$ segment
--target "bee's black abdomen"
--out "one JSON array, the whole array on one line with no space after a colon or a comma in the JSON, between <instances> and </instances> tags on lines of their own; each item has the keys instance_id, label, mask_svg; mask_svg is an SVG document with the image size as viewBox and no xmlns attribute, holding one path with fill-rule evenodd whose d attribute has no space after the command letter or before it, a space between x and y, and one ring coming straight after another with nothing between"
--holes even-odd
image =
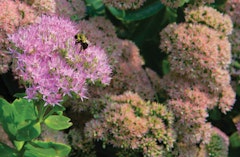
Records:
<instances>
[{"instance_id":1,"label":"bee's black abdomen","mask_svg":"<svg viewBox=\"0 0 240 157\"><path fill-rule=\"evenodd\" d=\"M88 48L88 43L81 43L82 47L84 50Z\"/></svg>"}]
</instances>

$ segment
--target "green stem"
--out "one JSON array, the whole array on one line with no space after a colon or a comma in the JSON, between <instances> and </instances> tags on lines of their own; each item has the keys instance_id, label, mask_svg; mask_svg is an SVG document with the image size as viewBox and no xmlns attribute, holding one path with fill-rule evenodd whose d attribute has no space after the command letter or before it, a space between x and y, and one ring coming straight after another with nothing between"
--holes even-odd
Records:
<instances>
[{"instance_id":1,"label":"green stem","mask_svg":"<svg viewBox=\"0 0 240 157\"><path fill-rule=\"evenodd\" d=\"M39 117L39 121L40 123L44 120L44 116L48 108L48 104L47 106L44 106L42 103L40 107Z\"/></svg>"},{"instance_id":2,"label":"green stem","mask_svg":"<svg viewBox=\"0 0 240 157\"><path fill-rule=\"evenodd\" d=\"M44 119L48 118L48 116L52 115L55 111L53 108L44 116L43 120L46 120Z\"/></svg>"}]
</instances>

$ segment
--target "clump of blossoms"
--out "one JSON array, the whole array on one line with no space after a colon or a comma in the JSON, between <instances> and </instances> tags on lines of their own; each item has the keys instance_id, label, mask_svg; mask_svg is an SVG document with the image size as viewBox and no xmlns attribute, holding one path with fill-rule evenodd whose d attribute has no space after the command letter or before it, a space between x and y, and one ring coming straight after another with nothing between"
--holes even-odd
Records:
<instances>
[{"instance_id":1,"label":"clump of blossoms","mask_svg":"<svg viewBox=\"0 0 240 157\"><path fill-rule=\"evenodd\" d=\"M213 3L215 0L196 0L198 1L194 0L189 0L191 1L187 0L161 0L162 3L167 6L173 8L177 8L182 6L186 3L189 3L194 6L199 6L201 5Z\"/></svg>"},{"instance_id":2,"label":"clump of blossoms","mask_svg":"<svg viewBox=\"0 0 240 157\"><path fill-rule=\"evenodd\" d=\"M17 0L18 1L6 0L0 0L0 7L1 11L0 18L0 25L1 31L5 32L6 34L10 34L14 32L19 26L25 26L33 22L35 19L36 18L34 10L32 9L27 5Z\"/></svg>"},{"instance_id":3,"label":"clump of blossoms","mask_svg":"<svg viewBox=\"0 0 240 157\"><path fill-rule=\"evenodd\" d=\"M74 37L79 31L75 25L75 24L68 20L55 16L42 16L36 23L25 28L21 28L15 33L9 36L10 41L14 43L16 48L13 48L12 52L16 60L16 65L15 74L24 81L27 87L26 91L28 99L32 99L40 97L48 104L53 105L58 104L62 101L64 96L67 95L71 96L74 92L79 98L86 98L86 81L89 80L92 82L100 81L104 84L109 84L111 79L110 76L111 71L105 51L99 47L90 45L87 49L83 50L80 44L76 44Z\"/></svg>"},{"instance_id":4,"label":"clump of blossoms","mask_svg":"<svg viewBox=\"0 0 240 157\"><path fill-rule=\"evenodd\" d=\"M74 110L79 111L85 110L93 104L96 104L96 102L101 100L101 97L107 94L114 94L118 95L123 93L129 90L138 93L142 98L150 100L154 99L155 90L152 85L148 77L146 71L141 67L144 63L140 55L138 47L132 42L127 40L122 40L117 37L114 27L111 22L107 20L103 17L97 17L89 19L89 21L84 20L79 22L78 26L77 26L81 33L85 34L91 44L102 47L107 53L109 59L109 63L113 71L112 75L112 79L109 86L105 87L90 87L88 97L90 98L81 104L75 101L70 103L74 103Z\"/></svg>"},{"instance_id":5,"label":"clump of blossoms","mask_svg":"<svg viewBox=\"0 0 240 157\"><path fill-rule=\"evenodd\" d=\"M222 33L201 24L182 23L180 24L171 24L164 29L161 33L162 39L165 39L161 43L160 48L169 54L169 61L171 66L171 70L182 75L188 75L189 78L195 79L199 78L213 90L219 90L230 83L230 78L228 70L227 70L231 61L231 46L226 35L225 37Z\"/></svg>"},{"instance_id":6,"label":"clump of blossoms","mask_svg":"<svg viewBox=\"0 0 240 157\"><path fill-rule=\"evenodd\" d=\"M4 0L0 0L0 8L1 12L0 17L0 75L1 73L5 73L8 71L9 67L9 63L11 62L12 58L10 53L8 53L7 48L9 44L8 40L7 39L7 34L11 34L15 32L20 26L25 26L32 23L35 19L36 18L34 10L25 4L20 2L21 1Z\"/></svg>"},{"instance_id":7,"label":"clump of blossoms","mask_svg":"<svg viewBox=\"0 0 240 157\"><path fill-rule=\"evenodd\" d=\"M193 23L201 23L206 25L216 30L225 34L226 35L228 35L232 33L232 29L233 25L230 16L223 14L219 12L215 9L211 7L203 6L200 7L192 9L186 9L185 12L186 16L185 17L186 22Z\"/></svg>"},{"instance_id":8,"label":"clump of blossoms","mask_svg":"<svg viewBox=\"0 0 240 157\"><path fill-rule=\"evenodd\" d=\"M109 5L115 7L119 9L125 10L130 9L137 9L141 7L146 0L103 0L103 2L107 5Z\"/></svg>"},{"instance_id":9,"label":"clump of blossoms","mask_svg":"<svg viewBox=\"0 0 240 157\"><path fill-rule=\"evenodd\" d=\"M170 65L171 72L167 75L165 75L161 83L163 88L165 89L170 97L168 101L168 106L173 112L177 119L175 126L178 130L178 142L187 149L196 144L206 144L210 142L212 135L208 130L213 126L205 121L208 116L207 109L212 109L217 105L223 113L231 110L235 100L235 93L230 85L230 77L228 69L231 62L231 47L229 42L227 36L232 31L232 27L230 18L217 12L216 10L204 7L200 7L197 9L185 11L186 15L186 22L178 24L170 24L160 32L161 40L160 48L169 55L168 58ZM187 150L185 155L179 148L179 153L182 156L188 155Z\"/></svg>"},{"instance_id":10,"label":"clump of blossoms","mask_svg":"<svg viewBox=\"0 0 240 157\"><path fill-rule=\"evenodd\" d=\"M49 14L55 14L66 17L74 17L79 19L85 16L86 8L86 6L83 0L73 0L69 1L65 0L33 0L35 1L29 0L25 0L27 4L28 4L33 8L40 14L44 14L42 13Z\"/></svg>"},{"instance_id":11,"label":"clump of blossoms","mask_svg":"<svg viewBox=\"0 0 240 157\"><path fill-rule=\"evenodd\" d=\"M85 136L90 139L103 141L104 144L108 144L113 145L113 147L121 148L125 150L132 150L137 152L141 152L145 156L165 156L172 149L175 142L175 133L173 129L173 123L174 119L172 114L166 107L161 104L148 102L144 101L139 95L131 92L127 92L123 94L116 96L110 96L105 102L105 107L100 113L97 118L95 118L88 122L84 130L85 132Z\"/></svg>"},{"instance_id":12,"label":"clump of blossoms","mask_svg":"<svg viewBox=\"0 0 240 157\"><path fill-rule=\"evenodd\" d=\"M215 127L214 127L210 130L208 130L208 131L211 136L210 142L209 143L205 145L201 144L199 146L193 145L189 145L189 146L183 143L178 143L175 148L178 149L179 153L178 157L226 157L228 156L228 152L229 140L227 136L222 131Z\"/></svg>"}]
</instances>

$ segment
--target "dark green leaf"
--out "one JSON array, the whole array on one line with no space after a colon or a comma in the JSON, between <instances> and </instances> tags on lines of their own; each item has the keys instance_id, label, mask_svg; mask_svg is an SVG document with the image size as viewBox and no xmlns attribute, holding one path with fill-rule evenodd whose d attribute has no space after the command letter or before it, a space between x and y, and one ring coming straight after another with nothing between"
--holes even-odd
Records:
<instances>
[{"instance_id":1,"label":"dark green leaf","mask_svg":"<svg viewBox=\"0 0 240 157\"><path fill-rule=\"evenodd\" d=\"M163 60L162 65L162 70L164 75L168 74L170 71L170 66L168 60Z\"/></svg>"},{"instance_id":2,"label":"dark green leaf","mask_svg":"<svg viewBox=\"0 0 240 157\"><path fill-rule=\"evenodd\" d=\"M21 99L17 99L11 104L10 104L6 101L4 99L0 99L0 114L1 118L0 118L3 123L2 124L3 128L8 135L9 135L10 139L15 140L16 138L17 131L29 125L34 121L37 119L37 112L33 103L28 101L28 100L20 98Z\"/></svg>"},{"instance_id":3,"label":"dark green leaf","mask_svg":"<svg viewBox=\"0 0 240 157\"><path fill-rule=\"evenodd\" d=\"M229 139L230 139L230 143L231 147L239 147L240 150L240 136L239 132L236 132L232 134Z\"/></svg>"},{"instance_id":4,"label":"dark green leaf","mask_svg":"<svg viewBox=\"0 0 240 157\"><path fill-rule=\"evenodd\" d=\"M6 145L2 143L0 143L0 156L3 157L17 157L17 155L16 150L13 149Z\"/></svg>"},{"instance_id":5,"label":"dark green leaf","mask_svg":"<svg viewBox=\"0 0 240 157\"><path fill-rule=\"evenodd\" d=\"M110 6L107 7L110 12L118 19L122 21L130 22L135 21L142 20L152 16L160 11L163 7L163 6L160 1L157 1L147 6L134 11L128 11L120 10Z\"/></svg>"},{"instance_id":6,"label":"dark green leaf","mask_svg":"<svg viewBox=\"0 0 240 157\"><path fill-rule=\"evenodd\" d=\"M104 15L105 13L105 7L102 1L103 0L85 0L85 1L87 8L87 12L89 16Z\"/></svg>"},{"instance_id":7,"label":"dark green leaf","mask_svg":"<svg viewBox=\"0 0 240 157\"><path fill-rule=\"evenodd\" d=\"M41 132L41 127L39 122L35 123L32 123L27 126L24 127L18 130L16 134L16 139L20 141L29 141L39 136Z\"/></svg>"},{"instance_id":8,"label":"dark green leaf","mask_svg":"<svg viewBox=\"0 0 240 157\"><path fill-rule=\"evenodd\" d=\"M13 96L17 98L22 98L26 96L26 93L15 93Z\"/></svg>"}]
</instances>

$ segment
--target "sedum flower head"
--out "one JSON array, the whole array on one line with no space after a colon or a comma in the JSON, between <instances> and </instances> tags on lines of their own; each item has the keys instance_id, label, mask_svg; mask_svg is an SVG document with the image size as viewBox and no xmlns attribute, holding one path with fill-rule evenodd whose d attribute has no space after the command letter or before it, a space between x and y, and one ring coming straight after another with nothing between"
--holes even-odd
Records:
<instances>
[{"instance_id":1,"label":"sedum flower head","mask_svg":"<svg viewBox=\"0 0 240 157\"><path fill-rule=\"evenodd\" d=\"M224 36L220 33L204 25L200 24L195 24L183 23L178 25L172 24L166 27L161 33L162 42L161 43L160 48L169 54L169 59L171 70L182 75L187 75L188 77L193 79L200 78L213 89L220 86L229 84L230 80L229 74L227 70L231 61L231 47L227 37ZM171 45L169 49L167 45Z\"/></svg>"},{"instance_id":2,"label":"sedum flower head","mask_svg":"<svg viewBox=\"0 0 240 157\"><path fill-rule=\"evenodd\" d=\"M140 55L138 47L132 42L128 40L122 40L118 38L115 32L115 28L111 22L103 17L95 17L88 20L81 20L77 26L81 33L85 34L92 45L99 46L103 48L107 53L109 59L109 63L111 67L113 72L111 81L109 86L105 87L90 87L88 94L89 99L84 102L80 106L78 102L70 102L77 104L73 106L75 111L80 111L88 109L94 104L100 104L102 97L107 94L114 94L118 95L123 93L126 91L130 91L138 93L142 98L151 100L154 98L155 90L152 85L145 70L144 70L142 66L144 62Z\"/></svg>"},{"instance_id":3,"label":"sedum flower head","mask_svg":"<svg viewBox=\"0 0 240 157\"><path fill-rule=\"evenodd\" d=\"M25 0L27 4L31 5L31 7L35 9L39 14L56 14L60 16L69 17L67 18L72 17L77 18L79 19L85 16L86 7L84 1L82 0L73 0L69 1L65 0L33 0L35 1L29 0Z\"/></svg>"},{"instance_id":4,"label":"sedum flower head","mask_svg":"<svg viewBox=\"0 0 240 157\"><path fill-rule=\"evenodd\" d=\"M4 0L0 0L0 11L1 9L0 18L0 75L1 73L5 73L9 70L9 65L12 59L12 57L10 53L8 53L7 48L9 44L9 42L7 39L7 34L11 34L15 32L20 26L25 26L32 23L35 19L36 18L34 10L25 4L20 2L21 1Z\"/></svg>"},{"instance_id":5,"label":"sedum flower head","mask_svg":"<svg viewBox=\"0 0 240 157\"><path fill-rule=\"evenodd\" d=\"M85 129L85 133L86 137L96 140L101 140L107 144L111 144L115 147L127 149L137 150L141 150L145 156L153 156L150 154L156 154L161 155L171 150L173 147L175 140L175 133L173 130L172 125L174 120L172 114L166 107L161 104L147 102L143 100L136 94L129 92L127 92L122 95L116 96L110 96L110 99L106 103L106 107L103 109L98 118L96 118L87 123Z\"/></svg>"},{"instance_id":6,"label":"sedum flower head","mask_svg":"<svg viewBox=\"0 0 240 157\"><path fill-rule=\"evenodd\" d=\"M232 33L233 26L232 23L230 16L226 15L224 15L215 9L211 7L203 6L200 7L191 9L186 9L185 12L186 16L185 17L186 22L195 23L201 23L206 25L218 31L224 33L222 34L228 35Z\"/></svg>"},{"instance_id":7,"label":"sedum flower head","mask_svg":"<svg viewBox=\"0 0 240 157\"><path fill-rule=\"evenodd\" d=\"M27 5L17 0L18 1L6 0L0 0L0 8L1 12L0 17L0 30L6 33L6 34L10 34L14 32L19 26L24 26L29 24L33 22L35 19L36 18L34 10Z\"/></svg>"},{"instance_id":8,"label":"sedum flower head","mask_svg":"<svg viewBox=\"0 0 240 157\"><path fill-rule=\"evenodd\" d=\"M119 9L125 10L130 9L137 9L141 7L146 0L103 0L104 3L111 6L115 7Z\"/></svg>"},{"instance_id":9,"label":"sedum flower head","mask_svg":"<svg viewBox=\"0 0 240 157\"><path fill-rule=\"evenodd\" d=\"M89 45L89 47L85 50L81 49L81 44L75 44L74 36L78 33L78 31L74 24L68 20L54 16L42 16L37 23L28 27L22 28L8 38L15 44L16 48L13 52L15 56L17 64L15 71L18 76L24 81L26 85L29 85L26 91L28 98L32 99L40 95L46 103L53 105L60 103L65 95L71 95L71 93L76 93L81 98L87 97L85 96L86 89L86 80L88 79L94 82L99 80L104 84L109 84L111 70L108 64L107 56L105 54L104 50L98 47Z\"/></svg>"},{"instance_id":10,"label":"sedum flower head","mask_svg":"<svg viewBox=\"0 0 240 157\"><path fill-rule=\"evenodd\" d=\"M163 88L165 89L170 97L168 101L168 106L176 116L176 121L174 125L177 131L177 140L181 146L176 151L181 156L200 156L198 153L205 155L207 151L200 151L203 149L197 149L193 151L194 153L187 151L194 146L208 144L211 140L211 134L208 130L212 128L211 124L206 122L206 118L208 117L207 109L211 109L217 106L220 108L223 113L231 110L235 100L235 94L230 84L230 75L228 69L231 62L231 47L229 42L227 36L231 31L231 20L213 9L206 7L198 7L200 8L191 7L195 9L186 10L186 22L178 24L170 24L160 32L161 40L160 48L167 53L171 71L168 75L165 75L161 83ZM184 147L184 151L180 150L182 145Z\"/></svg>"},{"instance_id":11,"label":"sedum flower head","mask_svg":"<svg viewBox=\"0 0 240 157\"><path fill-rule=\"evenodd\" d=\"M194 0L189 0L191 1L187 0L161 0L162 3L167 6L173 8L177 8L182 6L186 3L190 3L190 5L195 7L196 6L200 6L208 3L209 4L214 2L216 0L196 0L198 1Z\"/></svg>"}]
</instances>

